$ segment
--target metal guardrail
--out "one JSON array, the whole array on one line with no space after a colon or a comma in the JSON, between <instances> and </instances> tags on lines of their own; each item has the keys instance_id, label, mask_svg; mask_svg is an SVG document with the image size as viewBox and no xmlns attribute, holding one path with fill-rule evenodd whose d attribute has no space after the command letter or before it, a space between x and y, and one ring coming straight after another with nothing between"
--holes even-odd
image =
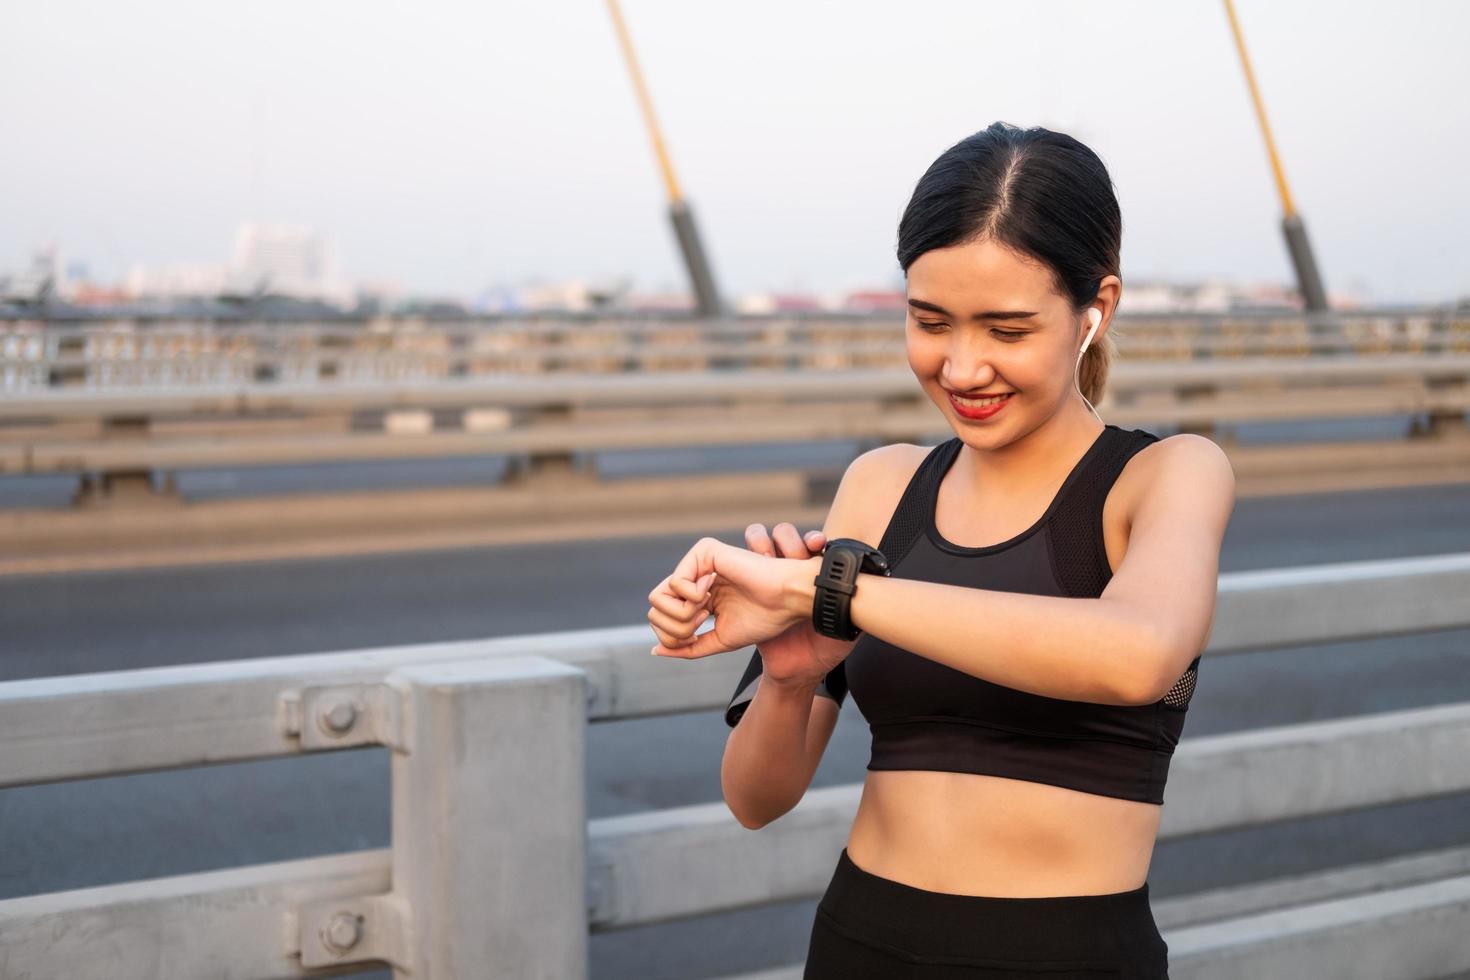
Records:
<instances>
[{"instance_id":1,"label":"metal guardrail","mask_svg":"<svg viewBox=\"0 0 1470 980\"><path fill-rule=\"evenodd\" d=\"M584 795L585 723L722 707L746 658L741 654L685 663L649 659L647 626L619 628L0 683L0 787L373 745L392 749L393 826L391 848L0 901L0 971L9 976L190 978L205 975L241 980L305 976L370 961L392 964L397 976L445 980L475 977L585 978L590 933L820 895L856 810L860 785L812 790L792 812L755 834L741 828L721 803L587 821ZM1470 969L1470 854L1457 850L1155 902L1177 980L1327 975L1344 980L1427 980ZM1163 839L1470 790L1470 702L1186 739L1176 751L1160 833ZM1409 559L1345 563L1221 575L1209 654L1216 655L1470 626L1470 553ZM800 967L759 973L760 980L797 980Z\"/></svg>"},{"instance_id":2,"label":"metal guardrail","mask_svg":"<svg viewBox=\"0 0 1470 980\"><path fill-rule=\"evenodd\" d=\"M943 418L911 379L894 313L680 321L676 318L286 323L134 320L63 322L0 320L0 474L77 474L77 503L174 497L173 469L509 454L511 480L559 485L564 476L586 470L577 460L599 450L840 439L920 441L943 430ZM1098 408L1119 424L1161 423L1212 436L1218 423L1410 414L1419 420L1414 435L1459 437L1470 405L1470 316L1439 310L1313 314L1147 315L1119 318L1120 356Z\"/></svg>"},{"instance_id":3,"label":"metal guardrail","mask_svg":"<svg viewBox=\"0 0 1470 980\"><path fill-rule=\"evenodd\" d=\"M907 369L679 372L425 381L399 384L271 385L116 390L58 389L0 398L0 475L71 474L78 480L71 507L12 508L0 513L0 574L236 558L338 553L343 549L461 546L523 540L530 524L553 536L600 535L613 525L662 534L692 527L742 526L776 508L789 520L829 498L833 472L798 468L783 472L603 479L595 458L606 452L844 441L866 448L898 441L925 444L951 436L950 425ZM1311 492L1470 482L1470 353L1343 357L1262 357L1239 360L1119 362L1098 409L1111 424L1198 433L1217 440L1228 452L1245 494ZM180 469L504 456L507 464L498 485L294 494L184 504L175 476ZM1407 437L1244 446L1234 440L1235 423L1411 417Z\"/></svg>"},{"instance_id":4,"label":"metal guardrail","mask_svg":"<svg viewBox=\"0 0 1470 980\"><path fill-rule=\"evenodd\" d=\"M550 477L553 491L570 474L589 475L586 454L615 450L849 439L877 444L897 439L918 442L949 431L943 416L905 368L811 371L680 372L523 378L465 378L397 384L288 385L112 390L56 389L0 399L0 474L73 473L81 479L77 502L155 495L156 473L188 468L508 454L510 482ZM1238 360L1119 362L1098 407L1111 422L1124 425L1164 424L1213 437L1218 426L1232 423L1411 415L1417 420L1409 442L1433 443L1451 466L1463 445L1470 402L1470 353L1350 357L1262 357Z\"/></svg>"},{"instance_id":5,"label":"metal guardrail","mask_svg":"<svg viewBox=\"0 0 1470 980\"><path fill-rule=\"evenodd\" d=\"M589 373L740 370L814 370L904 366L902 313L889 314L741 318L707 321L616 319L433 321L408 319L317 323L254 323L150 319L68 322L0 320L0 393L24 393L71 387L105 390L133 388L352 384ZM1184 360L1272 356L1362 356L1379 354L1470 352L1470 315L1427 309L1412 312L1363 310L1314 314L1272 313L1119 315L1113 334L1125 359Z\"/></svg>"}]
</instances>

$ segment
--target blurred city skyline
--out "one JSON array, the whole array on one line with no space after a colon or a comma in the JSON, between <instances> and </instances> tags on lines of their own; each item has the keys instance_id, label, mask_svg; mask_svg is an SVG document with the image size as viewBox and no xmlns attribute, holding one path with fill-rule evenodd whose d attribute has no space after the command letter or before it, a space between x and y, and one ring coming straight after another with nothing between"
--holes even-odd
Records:
<instances>
[{"instance_id":1,"label":"blurred city skyline","mask_svg":"<svg viewBox=\"0 0 1470 980\"><path fill-rule=\"evenodd\" d=\"M696 300L691 290L640 290L632 278L551 280L537 276L515 283L494 283L474 295L426 294L383 282L353 282L341 273L333 244L316 229L301 225L244 223L237 228L229 261L134 267L121 283L98 282L84 263L72 260L55 244L35 250L27 267L15 273L0 269L0 319L45 311L43 316L147 315L152 316L275 316L488 315L530 313L682 314L695 312ZM1218 277L1196 281L1130 279L1125 283L1124 314L1298 312L1304 304L1296 285L1277 281L1244 281ZM813 291L754 290L724 297L728 312L751 315L819 313L900 314L908 307L901 279L895 288L876 287ZM1333 310L1418 308L1417 304L1380 303L1361 293L1332 290L1327 297ZM1457 299L1456 307L1470 304L1469 295Z\"/></svg>"},{"instance_id":2,"label":"blurred city skyline","mask_svg":"<svg viewBox=\"0 0 1470 980\"><path fill-rule=\"evenodd\" d=\"M412 10L376 4L209 6L154 1L125 7L88 3L31 4L10 13L17 44L0 66L0 103L13 133L0 164L0 273L24 271L37 249L55 245L91 279L115 284L199 269L250 268L241 228L292 228L319 241L339 291L349 283L390 292L474 299L521 282L620 284L653 295L687 288L644 129L603 3L440 5ZM718 280L726 295L835 293L902 288L892 249L896 222L914 182L938 152L995 119L1061 129L1091 145L1109 166L1124 210L1124 281L1290 283L1277 198L1222 5L1145 2L1118 9L1075 2L1019 5L923 2L895 11L880 3L747 3L729 11L668 0L624 0L623 7L682 183L697 212ZM1442 302L1464 295L1470 201L1458 172L1470 146L1470 109L1457 97L1470 77L1460 50L1470 10L1447 0L1393 9L1357 2L1332 6L1238 0L1238 13L1295 199L1306 220L1330 293L1375 302Z\"/></svg>"}]
</instances>

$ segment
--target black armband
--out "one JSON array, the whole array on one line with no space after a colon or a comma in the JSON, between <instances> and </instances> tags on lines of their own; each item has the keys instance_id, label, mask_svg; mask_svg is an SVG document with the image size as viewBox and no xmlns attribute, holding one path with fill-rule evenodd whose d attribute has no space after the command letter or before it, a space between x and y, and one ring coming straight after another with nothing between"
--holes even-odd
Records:
<instances>
[{"instance_id":1,"label":"black armband","mask_svg":"<svg viewBox=\"0 0 1470 980\"><path fill-rule=\"evenodd\" d=\"M753 653L725 711L725 719L728 727L735 727L753 700L762 675L762 661L758 646ZM840 663L825 676L816 689L815 693L833 699L840 708L846 697L848 689L845 674L845 663Z\"/></svg>"}]
</instances>

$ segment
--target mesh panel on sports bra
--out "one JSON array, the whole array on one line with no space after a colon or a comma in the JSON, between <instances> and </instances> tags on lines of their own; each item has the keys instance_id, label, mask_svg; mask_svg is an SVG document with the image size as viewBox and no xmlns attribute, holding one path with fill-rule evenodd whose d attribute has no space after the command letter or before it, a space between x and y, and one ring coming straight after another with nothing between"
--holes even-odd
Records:
<instances>
[{"instance_id":1,"label":"mesh panel on sports bra","mask_svg":"<svg viewBox=\"0 0 1470 980\"><path fill-rule=\"evenodd\" d=\"M1201 658L1197 656L1181 677L1163 698L1164 705L1173 708L1186 708L1194 692L1197 676L1197 668Z\"/></svg>"},{"instance_id":2,"label":"mesh panel on sports bra","mask_svg":"<svg viewBox=\"0 0 1470 980\"><path fill-rule=\"evenodd\" d=\"M891 569L901 563L917 538L924 532L929 516L926 501L953 455L955 439L942 443L930 450L914 473L904 491L878 546L878 550L885 556Z\"/></svg>"},{"instance_id":3,"label":"mesh panel on sports bra","mask_svg":"<svg viewBox=\"0 0 1470 980\"><path fill-rule=\"evenodd\" d=\"M1103 510L1107 496L1127 462L1139 451L1159 437L1141 430L1122 431L1112 427L1103 434L1091 464L1080 473L1076 482L1058 503L1050 525L1053 573L1067 595L1079 597L1099 597L1112 575L1107 559L1103 530Z\"/></svg>"}]
</instances>

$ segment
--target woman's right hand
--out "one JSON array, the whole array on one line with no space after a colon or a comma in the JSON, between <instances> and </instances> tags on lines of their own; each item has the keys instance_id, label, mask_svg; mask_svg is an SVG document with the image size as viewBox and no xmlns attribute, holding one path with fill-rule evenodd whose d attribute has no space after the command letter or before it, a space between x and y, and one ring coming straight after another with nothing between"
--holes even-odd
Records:
<instances>
[{"instance_id":1,"label":"woman's right hand","mask_svg":"<svg viewBox=\"0 0 1470 980\"><path fill-rule=\"evenodd\" d=\"M790 682L794 683L819 682L846 658L852 642L824 636L816 632L809 617L780 634L758 644L762 662L762 675L777 683ZM822 553L826 544L825 534L819 530L808 531L803 537L789 521L773 525L769 533L762 523L751 524L744 530L747 548L763 556L803 560Z\"/></svg>"}]
</instances>

